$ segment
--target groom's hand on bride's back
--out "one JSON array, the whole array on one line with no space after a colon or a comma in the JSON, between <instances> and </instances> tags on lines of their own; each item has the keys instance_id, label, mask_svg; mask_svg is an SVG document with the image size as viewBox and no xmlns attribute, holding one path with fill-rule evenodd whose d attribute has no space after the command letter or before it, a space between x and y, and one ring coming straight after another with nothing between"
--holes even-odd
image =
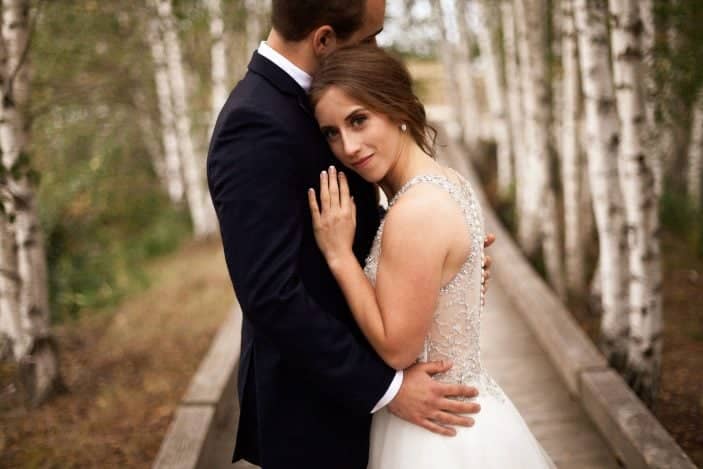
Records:
<instances>
[{"instance_id":1,"label":"groom's hand on bride's back","mask_svg":"<svg viewBox=\"0 0 703 469\"><path fill-rule=\"evenodd\" d=\"M405 370L402 385L394 400L389 405L389 410L398 417L438 434L449 436L454 436L456 432L455 426L471 427L474 423L473 418L465 414L476 414L481 410L478 403L452 399L452 397L476 397L478 393L477 389L467 385L441 383L432 379L432 375L448 371L451 367L451 363L445 362L416 363Z\"/></svg>"}]
</instances>

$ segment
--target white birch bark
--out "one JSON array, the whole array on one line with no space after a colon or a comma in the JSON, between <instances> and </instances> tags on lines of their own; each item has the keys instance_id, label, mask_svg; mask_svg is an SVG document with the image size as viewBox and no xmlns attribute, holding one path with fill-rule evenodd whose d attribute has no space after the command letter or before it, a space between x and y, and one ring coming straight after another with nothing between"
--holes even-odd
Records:
<instances>
[{"instance_id":1,"label":"white birch bark","mask_svg":"<svg viewBox=\"0 0 703 469\"><path fill-rule=\"evenodd\" d=\"M587 137L590 143L586 148L590 183L599 240L603 313L601 324L601 346L610 363L618 369L623 369L627 354L628 331L627 302L627 257L624 216L617 164L620 134L608 48L607 17L608 13L606 0L574 0L574 11L580 57L580 64L585 102Z\"/></svg>"},{"instance_id":2,"label":"white birch bark","mask_svg":"<svg viewBox=\"0 0 703 469\"><path fill-rule=\"evenodd\" d=\"M186 197L196 237L207 236L215 232L216 226L213 222L216 218L209 213L214 210L206 197L205 182L202 159L196 157L192 135L192 130L186 91L185 74L179 38L173 13L171 0L151 0L155 7L159 17L159 24L163 35L169 79L172 94L178 143L185 183Z\"/></svg>"},{"instance_id":3,"label":"white birch bark","mask_svg":"<svg viewBox=\"0 0 703 469\"><path fill-rule=\"evenodd\" d=\"M14 228L17 251L17 272L19 279L18 304L21 332L30 338L19 340L25 345L15 357L20 363L20 369L25 378L28 397L33 404L39 404L61 386L56 350L50 332L50 321L47 268L43 241L36 204L35 189L26 172L16 179L11 176L9 183L15 214ZM28 138L25 111L29 95L29 69L27 65L29 0L2 0L2 34L6 55L3 77L2 118L0 125L0 146L2 150L2 162L5 168L10 168L18 164L25 165L25 170L29 170L29 162L25 160Z\"/></svg>"},{"instance_id":4,"label":"white birch bark","mask_svg":"<svg viewBox=\"0 0 703 469\"><path fill-rule=\"evenodd\" d=\"M687 171L687 191L689 199L695 211L700 212L702 203L701 196L701 179L703 171L703 88L698 93L693 109L693 114L690 139L688 152Z\"/></svg>"},{"instance_id":5,"label":"white birch bark","mask_svg":"<svg viewBox=\"0 0 703 469\"><path fill-rule=\"evenodd\" d=\"M444 81L447 100L451 114L449 121L449 130L452 131L452 127L458 126L458 134L465 139L464 132L465 128L461 94L457 80L457 72L456 63L452 51L453 48L448 40L446 21L443 8L440 0L431 0L432 15L435 23L438 27L440 36L438 44L440 57L444 71Z\"/></svg>"},{"instance_id":6,"label":"white birch bark","mask_svg":"<svg viewBox=\"0 0 703 469\"><path fill-rule=\"evenodd\" d=\"M655 180L651 162L653 154L646 144L647 125L645 112L644 67L642 52L641 25L639 6L637 0L610 0L611 23L616 94L622 129L622 136L619 159L619 174L625 202L626 225L629 265L629 322L630 328L626 377L635 391L647 402L652 402L658 388L661 364L662 309L661 284L661 254L660 249L658 199L655 189Z\"/></svg>"},{"instance_id":7,"label":"white birch bark","mask_svg":"<svg viewBox=\"0 0 703 469\"><path fill-rule=\"evenodd\" d=\"M583 165L580 130L582 110L578 52L573 14L573 0L561 0L562 12L560 16L561 25L557 25L561 30L561 57L563 76L563 105L562 109L561 164L564 204L565 248L566 278L568 289L579 295L584 295L586 286L585 275L585 240L588 233L583 231L581 220L586 215L582 213L582 199Z\"/></svg>"},{"instance_id":8,"label":"white birch bark","mask_svg":"<svg viewBox=\"0 0 703 469\"><path fill-rule=\"evenodd\" d=\"M458 90L460 123L461 123L463 140L470 147L475 147L478 143L481 133L481 121L474 80L474 71L470 51L472 40L466 20L466 0L458 0L454 2L456 14L456 23L459 39L459 43L455 46L450 42L446 41L447 50L456 50L456 60L447 57L450 72ZM447 38L447 13L442 11L441 16L443 20L443 36Z\"/></svg>"},{"instance_id":9,"label":"white birch bark","mask_svg":"<svg viewBox=\"0 0 703 469\"><path fill-rule=\"evenodd\" d=\"M504 83L502 76L499 58L499 50L494 40L497 36L500 19L500 10L498 5L489 0L483 0L476 4L478 14L481 19L482 27L478 28L477 32L481 54L486 71L485 81L488 97L488 102L492 117L491 122L493 135L497 148L497 187L499 196L506 199L509 195L513 179L512 143L511 142Z\"/></svg>"},{"instance_id":10,"label":"white birch bark","mask_svg":"<svg viewBox=\"0 0 703 469\"><path fill-rule=\"evenodd\" d=\"M547 71L547 33L544 21L547 11L546 0L517 0L516 5L516 14L519 27L527 41L526 50L521 56L521 63L527 65L524 79L526 83L524 99L526 119L526 133L528 137L527 154L529 173L530 198L525 201L525 217L521 225L521 236L526 250L536 248L536 244L541 240L548 281L561 298L566 299L560 229L550 161L550 113L549 86Z\"/></svg>"},{"instance_id":11,"label":"white birch bark","mask_svg":"<svg viewBox=\"0 0 703 469\"><path fill-rule=\"evenodd\" d=\"M208 9L210 22L209 21L211 39L212 43L211 48L211 107L212 111L211 124L211 128L214 128L215 123L222 107L227 99L227 65L226 50L224 38L224 25L221 0L205 0Z\"/></svg>"},{"instance_id":12,"label":"white birch bark","mask_svg":"<svg viewBox=\"0 0 703 469\"><path fill-rule=\"evenodd\" d=\"M522 189L527 172L525 170L525 148L523 120L524 113L522 102L522 92L520 76L520 66L516 40L513 0L502 0L500 5L501 11L506 90L507 94L508 113L515 169L514 173L515 201L517 213L522 213Z\"/></svg>"},{"instance_id":13,"label":"white birch bark","mask_svg":"<svg viewBox=\"0 0 703 469\"><path fill-rule=\"evenodd\" d=\"M161 125L161 134L164 151L164 162L169 199L174 203L180 203L183 199L185 190L180 158L175 116L165 47L158 18L152 17L148 23L148 39L154 66L155 82Z\"/></svg>"},{"instance_id":14,"label":"white birch bark","mask_svg":"<svg viewBox=\"0 0 703 469\"><path fill-rule=\"evenodd\" d=\"M261 4L262 0L245 0L244 4L246 13L246 32L247 50L250 55L258 48L262 36L261 17Z\"/></svg>"},{"instance_id":15,"label":"white birch bark","mask_svg":"<svg viewBox=\"0 0 703 469\"><path fill-rule=\"evenodd\" d=\"M519 196L518 229L518 239L522 248L530 255L538 250L539 236L539 192L543 183L540 179L539 169L535 167L534 155L537 151L538 145L534 119L534 102L537 92L531 77L532 67L530 60L530 47L525 7L522 0L513 0L517 48L519 60L519 77L521 84L521 91L523 118L523 141L524 145L520 157L522 161L520 165L521 176L518 187ZM539 74L543 70L533 70Z\"/></svg>"},{"instance_id":16,"label":"white birch bark","mask_svg":"<svg viewBox=\"0 0 703 469\"><path fill-rule=\"evenodd\" d=\"M0 352L0 361L7 359L17 360L28 354L32 343L31 336L26 333L20 313L19 303L20 281L17 262L17 241L14 226L10 219L14 217L14 211L12 199L6 180L2 180L2 195L4 212L0 217Z\"/></svg>"},{"instance_id":17,"label":"white birch bark","mask_svg":"<svg viewBox=\"0 0 703 469\"><path fill-rule=\"evenodd\" d=\"M641 47L645 65L644 69L645 91L645 113L647 120L647 128L646 139L648 147L654 149L651 160L655 178L655 189L657 194L661 196L663 181L663 165L664 153L670 150L659 141L660 127L657 122L657 104L658 93L657 86L653 71L654 61L655 33L656 35L653 0L640 0L639 9L642 26Z\"/></svg>"}]
</instances>

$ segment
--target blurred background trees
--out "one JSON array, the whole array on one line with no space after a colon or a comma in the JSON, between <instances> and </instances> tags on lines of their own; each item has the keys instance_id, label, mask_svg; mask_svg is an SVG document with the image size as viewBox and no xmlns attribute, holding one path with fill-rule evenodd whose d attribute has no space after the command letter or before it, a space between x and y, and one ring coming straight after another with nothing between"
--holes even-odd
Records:
<instances>
[{"instance_id":1,"label":"blurred background trees","mask_svg":"<svg viewBox=\"0 0 703 469\"><path fill-rule=\"evenodd\" d=\"M503 206L510 207L517 237L525 253L541 268L555 292L578 310L588 305L600 316L600 346L613 367L620 371L633 388L650 405L659 391L664 320L662 295L662 233L681 235L689 250L703 257L703 214L701 213L701 143L703 142L703 38L698 26L703 18L703 4L678 0L502 0L490 3L477 0L433 1L435 17L440 19L439 49L449 76L454 78L450 93L459 94L453 102L455 116L467 116L465 102L474 104L467 117L457 120L457 133L473 151L480 166L495 166L497 195ZM481 144L477 146L475 133L481 122L489 123L488 131L478 132Z\"/></svg>"},{"instance_id":2,"label":"blurred background trees","mask_svg":"<svg viewBox=\"0 0 703 469\"><path fill-rule=\"evenodd\" d=\"M388 0L389 21L380 42L416 59L442 62L445 74L421 85L427 93L445 81L455 134L462 139L480 167L493 169L498 203L522 246L553 287L576 310L590 308L597 321L602 350L645 400L652 402L659 386L663 329L668 318L662 302L662 265L668 258L660 237L671 237L696 259L703 257L703 223L701 185L703 145L703 3L673 0ZM3 0L1 45L0 196L0 355L27 364L27 392L36 403L61 386L50 324L70 322L89 312L110 306L146 283L142 262L175 249L184 239L216 236L217 229L203 176L208 140L217 112L268 29L269 0Z\"/></svg>"},{"instance_id":3,"label":"blurred background trees","mask_svg":"<svg viewBox=\"0 0 703 469\"><path fill-rule=\"evenodd\" d=\"M262 39L267 27L267 1L211 0L130 0L115 2L83 0L5 0L2 4L2 114L0 133L3 161L1 176L3 213L0 223L2 271L0 278L0 333L3 356L29 366L26 396L36 404L61 385L49 323L76 319L82 312L114 305L127 293L143 287L142 261L174 249L184 238L214 236L217 226L204 178L204 160L215 115L249 60L248 44ZM39 367L38 356L48 355L49 361Z\"/></svg>"}]
</instances>

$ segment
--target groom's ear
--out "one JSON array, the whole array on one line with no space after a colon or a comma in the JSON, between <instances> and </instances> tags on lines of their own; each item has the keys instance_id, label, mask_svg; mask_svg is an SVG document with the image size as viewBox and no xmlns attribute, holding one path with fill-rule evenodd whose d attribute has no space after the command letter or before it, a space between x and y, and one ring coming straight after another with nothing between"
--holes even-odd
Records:
<instances>
[{"instance_id":1,"label":"groom's ear","mask_svg":"<svg viewBox=\"0 0 703 469\"><path fill-rule=\"evenodd\" d=\"M337 48L337 38L334 29L328 25L324 25L314 30L312 34L313 50L318 57L323 57L329 54Z\"/></svg>"}]
</instances>

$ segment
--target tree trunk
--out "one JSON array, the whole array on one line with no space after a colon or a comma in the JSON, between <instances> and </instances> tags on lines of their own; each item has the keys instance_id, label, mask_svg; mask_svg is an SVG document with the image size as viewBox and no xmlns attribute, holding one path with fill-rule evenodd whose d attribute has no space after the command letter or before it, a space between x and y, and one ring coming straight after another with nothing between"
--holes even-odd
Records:
<instances>
[{"instance_id":1,"label":"tree trunk","mask_svg":"<svg viewBox=\"0 0 703 469\"><path fill-rule=\"evenodd\" d=\"M688 154L687 181L687 188L688 196L693 208L698 212L701 210L701 180L703 169L703 88L698 93L693 109L693 114Z\"/></svg>"},{"instance_id":2,"label":"tree trunk","mask_svg":"<svg viewBox=\"0 0 703 469\"><path fill-rule=\"evenodd\" d=\"M561 152L561 163L564 204L566 278L569 290L580 296L585 294L585 243L588 233L583 231L581 220L586 215L582 213L582 199L583 163L580 130L582 114L581 89L578 52L573 14L573 0L562 0L561 27L561 40L562 44L561 57L563 76L563 94Z\"/></svg>"},{"instance_id":3,"label":"tree trunk","mask_svg":"<svg viewBox=\"0 0 703 469\"><path fill-rule=\"evenodd\" d=\"M450 50L456 50L456 60L450 60L449 67L449 72L455 81L460 100L459 113L463 140L469 147L474 148L478 145L481 133L481 116L478 104L474 79L474 73L471 52L472 38L466 20L466 0L461 0L455 1L457 30L460 42L455 47L451 42L446 41L446 47ZM442 36L447 37L447 28L445 23ZM446 12L442 12L442 17L446 23Z\"/></svg>"},{"instance_id":4,"label":"tree trunk","mask_svg":"<svg viewBox=\"0 0 703 469\"><path fill-rule=\"evenodd\" d=\"M652 403L658 389L661 361L662 308L661 287L661 258L659 236L658 198L655 189L655 180L651 162L652 153L645 143L647 127L645 111L644 68L641 42L642 24L637 0L610 0L610 9L612 21L612 47L614 58L615 87L622 129L619 160L619 174L625 202L626 225L629 265L629 321L630 327L626 376L633 389L646 402Z\"/></svg>"},{"instance_id":5,"label":"tree trunk","mask_svg":"<svg viewBox=\"0 0 703 469\"><path fill-rule=\"evenodd\" d=\"M209 213L215 211L206 196L205 181L203 170L204 163L195 154L186 90L185 75L180 44L172 8L171 0L152 0L157 10L165 47L168 72L172 95L179 149L185 182L185 190L194 231L196 237L208 236L216 231L215 217Z\"/></svg>"},{"instance_id":6,"label":"tree trunk","mask_svg":"<svg viewBox=\"0 0 703 469\"><path fill-rule=\"evenodd\" d=\"M519 157L522 161L520 169L522 176L519 181L518 189L520 201L518 217L518 239L522 248L531 255L537 251L539 240L539 192L541 185L539 170L535 165L534 156L539 144L536 140L536 124L534 119L536 92L531 73L541 74L545 70L533 70L530 61L530 45L528 37L527 12L522 0L514 0L514 15L516 30L517 48L520 66L519 70L520 74L523 120L523 128L524 146Z\"/></svg>"},{"instance_id":7,"label":"tree trunk","mask_svg":"<svg viewBox=\"0 0 703 469\"><path fill-rule=\"evenodd\" d=\"M546 0L518 0L516 12L520 27L527 41L524 64L526 64L526 92L524 96L526 120L525 126L528 137L527 155L530 183L530 198L526 201L521 236L526 249L532 248L541 239L548 280L558 295L565 300L566 294L563 271L563 259L560 236L560 226L551 171L549 84L547 74L547 33L544 21L547 10Z\"/></svg>"},{"instance_id":8,"label":"tree trunk","mask_svg":"<svg viewBox=\"0 0 703 469\"><path fill-rule=\"evenodd\" d=\"M210 21L210 32L212 44L211 49L211 77L212 81L211 102L212 115L211 122L211 128L214 128L215 123L222 107L226 101L228 92L227 81L227 61L225 44L224 39L224 24L222 14L222 7L221 0L206 0Z\"/></svg>"},{"instance_id":9,"label":"tree trunk","mask_svg":"<svg viewBox=\"0 0 703 469\"><path fill-rule=\"evenodd\" d=\"M645 113L647 121L647 131L645 135L647 147L652 148L651 161L655 179L655 189L657 194L661 196L663 181L663 165L664 153L669 150L659 140L662 123L657 120L658 92L656 81L653 70L654 64L654 53L656 29L653 0L639 0L639 11L642 24L641 47L644 62L645 98Z\"/></svg>"},{"instance_id":10,"label":"tree trunk","mask_svg":"<svg viewBox=\"0 0 703 469\"><path fill-rule=\"evenodd\" d=\"M491 112L492 132L497 148L498 195L505 199L509 196L513 180L513 170L512 149L506 104L505 92L498 53L499 49L494 42L498 34L498 29L500 22L500 7L487 0L483 0L476 4L483 25L477 31L481 54L486 69L485 82L488 95L488 101Z\"/></svg>"},{"instance_id":11,"label":"tree trunk","mask_svg":"<svg viewBox=\"0 0 703 469\"><path fill-rule=\"evenodd\" d=\"M154 64L155 83L160 115L166 177L168 192L171 201L176 204L182 201L185 192L178 141L171 85L169 78L168 65L166 58L166 50L158 19L150 18L148 26L148 40Z\"/></svg>"},{"instance_id":12,"label":"tree trunk","mask_svg":"<svg viewBox=\"0 0 703 469\"><path fill-rule=\"evenodd\" d=\"M602 349L610 363L621 371L626 363L628 334L627 299L627 254L624 236L624 211L621 204L622 196L619 184L617 163L620 134L608 48L608 35L606 21L608 13L606 0L574 0L574 11L580 57L580 63L585 105L588 144L586 148L591 190L599 239L603 314L601 323Z\"/></svg>"},{"instance_id":13,"label":"tree trunk","mask_svg":"<svg viewBox=\"0 0 703 469\"><path fill-rule=\"evenodd\" d=\"M45 253L36 204L35 193L28 156L26 152L28 138L25 114L29 93L29 71L27 63L29 4L28 0L2 0L2 36L6 57L4 65L2 89L2 120L0 124L0 146L2 150L2 163L6 169L15 168L15 174L8 176L8 186L11 194L17 259L16 268L19 283L17 307L20 320L20 334L27 334L28 338L21 338L22 348L17 348L15 358L19 360L21 371L25 378L27 397L34 406L42 403L52 394L63 387L58 367L58 357L51 337L47 270Z\"/></svg>"},{"instance_id":14,"label":"tree trunk","mask_svg":"<svg viewBox=\"0 0 703 469\"><path fill-rule=\"evenodd\" d=\"M515 170L515 190L514 188L516 209L518 213L522 212L522 203L521 193L526 175L524 154L525 150L525 143L523 123L522 119L524 115L521 81L520 76L520 66L516 40L513 0L502 0L500 5L501 9L505 74L510 132L512 138Z\"/></svg>"},{"instance_id":15,"label":"tree trunk","mask_svg":"<svg viewBox=\"0 0 703 469\"><path fill-rule=\"evenodd\" d=\"M250 55L257 49L262 38L261 15L261 4L262 0L245 0L246 20L246 32L247 50Z\"/></svg>"}]
</instances>

